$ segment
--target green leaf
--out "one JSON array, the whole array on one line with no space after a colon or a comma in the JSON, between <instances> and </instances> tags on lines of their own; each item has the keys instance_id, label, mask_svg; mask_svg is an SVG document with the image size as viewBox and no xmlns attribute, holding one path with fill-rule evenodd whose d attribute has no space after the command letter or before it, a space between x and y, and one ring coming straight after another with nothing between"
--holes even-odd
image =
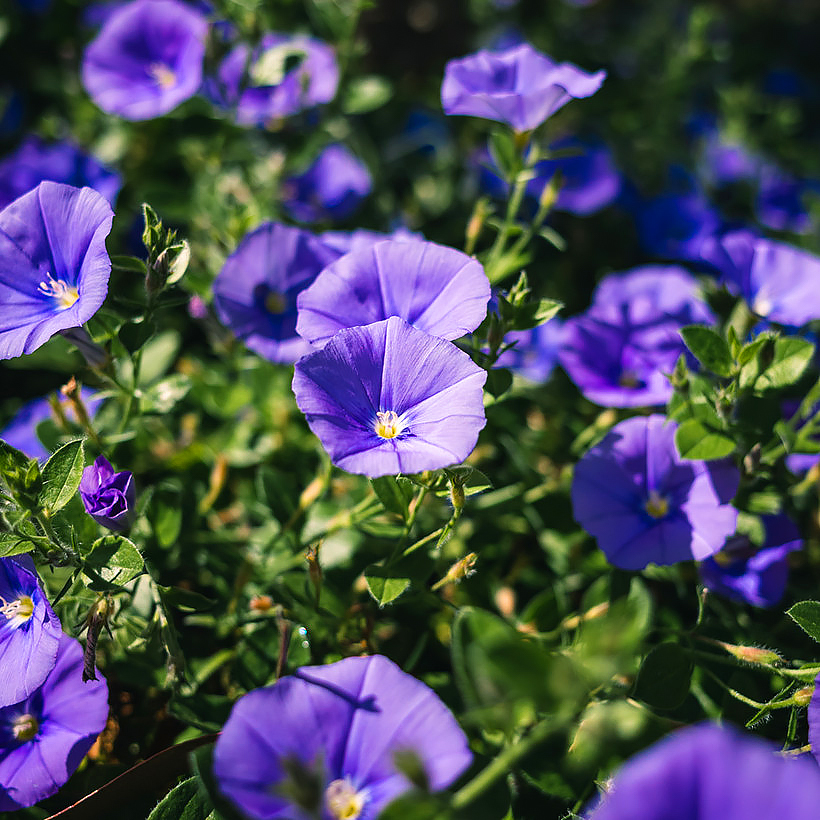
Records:
<instances>
[{"instance_id":1,"label":"green leaf","mask_svg":"<svg viewBox=\"0 0 820 820\"><path fill-rule=\"evenodd\" d=\"M408 515L409 504L413 497L414 491L413 484L406 479L389 476L383 476L371 480L371 484L377 496L387 510L401 516L405 521Z\"/></svg>"},{"instance_id":2,"label":"green leaf","mask_svg":"<svg viewBox=\"0 0 820 820\"><path fill-rule=\"evenodd\" d=\"M550 299L539 299L541 300L528 301L514 307L512 320L509 327L514 330L528 330L539 326L545 323L555 316L565 306L562 302Z\"/></svg>"},{"instance_id":3,"label":"green leaf","mask_svg":"<svg viewBox=\"0 0 820 820\"><path fill-rule=\"evenodd\" d=\"M511 371L506 368L494 368L488 372L486 384L486 391L495 398L498 398L510 388L513 380Z\"/></svg>"},{"instance_id":4,"label":"green leaf","mask_svg":"<svg viewBox=\"0 0 820 820\"><path fill-rule=\"evenodd\" d=\"M149 509L149 518L155 536L160 546L167 548L175 544L180 534L182 523L182 515L181 494L174 488L162 488L152 497Z\"/></svg>"},{"instance_id":5,"label":"green leaf","mask_svg":"<svg viewBox=\"0 0 820 820\"><path fill-rule=\"evenodd\" d=\"M689 691L693 667L692 661L688 653L676 643L666 642L654 647L645 658L639 670L633 694L637 698L658 709L674 709L683 703Z\"/></svg>"},{"instance_id":6,"label":"green leaf","mask_svg":"<svg viewBox=\"0 0 820 820\"><path fill-rule=\"evenodd\" d=\"M127 537L112 534L101 537L95 541L87 559L89 565L98 570L99 574L106 582L120 586L125 584L144 571L144 561L137 547Z\"/></svg>"},{"instance_id":7,"label":"green leaf","mask_svg":"<svg viewBox=\"0 0 820 820\"><path fill-rule=\"evenodd\" d=\"M393 88L390 82L381 76L371 75L356 78L350 81L342 106L344 113L349 115L360 114L375 110L381 107L389 101L393 94Z\"/></svg>"},{"instance_id":8,"label":"green leaf","mask_svg":"<svg viewBox=\"0 0 820 820\"><path fill-rule=\"evenodd\" d=\"M214 809L200 788L197 777L191 777L178 785L164 798L159 803L148 816L148 820L207 820Z\"/></svg>"},{"instance_id":9,"label":"green leaf","mask_svg":"<svg viewBox=\"0 0 820 820\"><path fill-rule=\"evenodd\" d=\"M811 361L815 350L814 344L807 340L795 337L782 337L775 340L774 345L774 355L771 363L758 377L754 385L756 390L766 390L786 387L793 384L799 380Z\"/></svg>"},{"instance_id":10,"label":"green leaf","mask_svg":"<svg viewBox=\"0 0 820 820\"><path fill-rule=\"evenodd\" d=\"M121 255L113 255L111 258L112 268L119 270L139 274L145 277L146 271L144 262L136 257Z\"/></svg>"},{"instance_id":11,"label":"green leaf","mask_svg":"<svg viewBox=\"0 0 820 820\"><path fill-rule=\"evenodd\" d=\"M144 413L154 413L163 414L167 413L181 400L185 397L191 388L192 382L190 376L180 373L175 373L153 385L150 389L144 392L140 400L140 410Z\"/></svg>"},{"instance_id":12,"label":"green leaf","mask_svg":"<svg viewBox=\"0 0 820 820\"><path fill-rule=\"evenodd\" d=\"M184 612L194 612L205 611L212 608L216 602L197 592L179 587L174 587L160 586L159 588L165 601L170 605Z\"/></svg>"},{"instance_id":13,"label":"green leaf","mask_svg":"<svg viewBox=\"0 0 820 820\"><path fill-rule=\"evenodd\" d=\"M50 514L64 507L76 493L81 480L85 462L84 445L82 440L76 440L68 443L59 449L49 458L42 471L42 489L38 496L38 502L42 508Z\"/></svg>"},{"instance_id":14,"label":"green leaf","mask_svg":"<svg viewBox=\"0 0 820 820\"><path fill-rule=\"evenodd\" d=\"M24 476L27 470L30 460L25 454L0 439L0 474L5 475L17 475Z\"/></svg>"},{"instance_id":15,"label":"green leaf","mask_svg":"<svg viewBox=\"0 0 820 820\"><path fill-rule=\"evenodd\" d=\"M411 585L411 578L406 576L394 567L389 568L373 564L368 566L364 573L369 592L380 607L390 604L400 597Z\"/></svg>"},{"instance_id":16,"label":"green leaf","mask_svg":"<svg viewBox=\"0 0 820 820\"><path fill-rule=\"evenodd\" d=\"M726 340L716 331L709 327L698 325L689 325L682 328L680 332L686 345L698 361L709 370L719 376L724 377L731 376L733 368L733 360Z\"/></svg>"},{"instance_id":17,"label":"green leaf","mask_svg":"<svg viewBox=\"0 0 820 820\"><path fill-rule=\"evenodd\" d=\"M681 458L693 460L711 460L723 458L731 453L735 448L735 443L730 437L705 426L702 422L697 419L692 418L681 423L675 434L675 443Z\"/></svg>"},{"instance_id":18,"label":"green leaf","mask_svg":"<svg viewBox=\"0 0 820 820\"><path fill-rule=\"evenodd\" d=\"M786 614L811 637L816 641L820 643L820 602L816 601L803 601L795 604L788 610Z\"/></svg>"},{"instance_id":19,"label":"green leaf","mask_svg":"<svg viewBox=\"0 0 820 820\"><path fill-rule=\"evenodd\" d=\"M26 538L16 534L4 532L0 534L0 557L8 557L32 551L36 545Z\"/></svg>"},{"instance_id":20,"label":"green leaf","mask_svg":"<svg viewBox=\"0 0 820 820\"><path fill-rule=\"evenodd\" d=\"M489 138L488 145L493 162L497 171L506 182L511 183L518 172L521 161L516 148L513 136L508 130L499 129L492 132Z\"/></svg>"}]
</instances>

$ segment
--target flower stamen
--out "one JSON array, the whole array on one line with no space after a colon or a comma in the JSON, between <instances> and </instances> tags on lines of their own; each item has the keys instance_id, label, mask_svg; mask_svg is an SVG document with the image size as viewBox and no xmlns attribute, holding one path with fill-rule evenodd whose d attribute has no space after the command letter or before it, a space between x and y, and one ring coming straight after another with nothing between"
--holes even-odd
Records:
<instances>
[{"instance_id":1,"label":"flower stamen","mask_svg":"<svg viewBox=\"0 0 820 820\"><path fill-rule=\"evenodd\" d=\"M36 718L30 714L23 714L13 719L12 724L12 733L17 740L23 742L33 739L37 734L39 730L39 724Z\"/></svg>"},{"instance_id":2,"label":"flower stamen","mask_svg":"<svg viewBox=\"0 0 820 820\"><path fill-rule=\"evenodd\" d=\"M172 88L176 85L177 79L176 72L169 66L160 62L155 62L150 65L148 69L150 75L158 86L163 90L167 90Z\"/></svg>"},{"instance_id":3,"label":"flower stamen","mask_svg":"<svg viewBox=\"0 0 820 820\"><path fill-rule=\"evenodd\" d=\"M47 272L45 280L39 283L38 290L42 295L50 297L55 300L58 310L64 310L70 308L79 298L78 287L70 285L62 279L55 279L50 272Z\"/></svg>"},{"instance_id":4,"label":"flower stamen","mask_svg":"<svg viewBox=\"0 0 820 820\"><path fill-rule=\"evenodd\" d=\"M669 503L668 499L662 496L655 490L651 490L645 505L645 511L652 517L658 519L665 517L668 513L669 509Z\"/></svg>"},{"instance_id":5,"label":"flower stamen","mask_svg":"<svg viewBox=\"0 0 820 820\"><path fill-rule=\"evenodd\" d=\"M30 619L34 612L34 604L32 598L27 595L20 595L18 598L8 601L0 597L0 612L7 620L11 622L11 626L16 627L21 625Z\"/></svg>"},{"instance_id":6,"label":"flower stamen","mask_svg":"<svg viewBox=\"0 0 820 820\"><path fill-rule=\"evenodd\" d=\"M366 801L365 796L362 792L358 792L347 779L338 779L331 782L326 789L325 796L326 804L330 813L335 820L355 820L360 816Z\"/></svg>"},{"instance_id":7,"label":"flower stamen","mask_svg":"<svg viewBox=\"0 0 820 820\"><path fill-rule=\"evenodd\" d=\"M406 427L406 421L393 410L376 412L376 420L374 426L375 432L382 438L387 439L391 439L396 437L402 433Z\"/></svg>"}]
</instances>

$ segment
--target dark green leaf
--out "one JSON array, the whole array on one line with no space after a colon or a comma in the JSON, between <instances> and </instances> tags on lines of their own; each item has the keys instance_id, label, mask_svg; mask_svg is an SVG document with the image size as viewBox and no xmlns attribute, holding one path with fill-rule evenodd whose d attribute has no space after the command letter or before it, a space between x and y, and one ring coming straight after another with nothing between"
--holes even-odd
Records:
<instances>
[{"instance_id":1,"label":"dark green leaf","mask_svg":"<svg viewBox=\"0 0 820 820\"><path fill-rule=\"evenodd\" d=\"M24 537L10 533L0 533L0 557L8 557L32 551L35 547L34 543Z\"/></svg>"},{"instance_id":2,"label":"dark green leaf","mask_svg":"<svg viewBox=\"0 0 820 820\"><path fill-rule=\"evenodd\" d=\"M512 134L507 130L498 129L492 132L489 138L489 150L497 172L506 182L511 183L518 172L521 160L516 149Z\"/></svg>"},{"instance_id":3,"label":"dark green leaf","mask_svg":"<svg viewBox=\"0 0 820 820\"><path fill-rule=\"evenodd\" d=\"M213 809L203 790L200 789L198 778L192 777L178 784L154 809L148 816L148 820L207 820Z\"/></svg>"},{"instance_id":4,"label":"dark green leaf","mask_svg":"<svg viewBox=\"0 0 820 820\"><path fill-rule=\"evenodd\" d=\"M153 495L149 508L149 519L158 543L163 547L169 547L176 543L179 536L182 524L182 495L176 488L167 488L163 487Z\"/></svg>"},{"instance_id":5,"label":"dark green leaf","mask_svg":"<svg viewBox=\"0 0 820 820\"><path fill-rule=\"evenodd\" d=\"M371 479L371 484L377 496L387 510L401 516L403 520L407 518L409 504L413 497L414 493L413 485L405 479L388 476Z\"/></svg>"},{"instance_id":6,"label":"dark green leaf","mask_svg":"<svg viewBox=\"0 0 820 820\"><path fill-rule=\"evenodd\" d=\"M143 261L134 257L122 255L111 255L112 268L119 270L144 275L146 274L146 269Z\"/></svg>"},{"instance_id":7,"label":"dark green leaf","mask_svg":"<svg viewBox=\"0 0 820 820\"><path fill-rule=\"evenodd\" d=\"M486 384L486 389L494 398L498 398L510 388L513 380L511 371L506 368L494 368L488 372Z\"/></svg>"},{"instance_id":8,"label":"dark green leaf","mask_svg":"<svg viewBox=\"0 0 820 820\"><path fill-rule=\"evenodd\" d=\"M689 325L682 328L680 332L686 345L698 361L706 368L717 375L723 377L731 377L733 366L733 360L726 340L716 331L709 327L698 325Z\"/></svg>"},{"instance_id":9,"label":"dark green leaf","mask_svg":"<svg viewBox=\"0 0 820 820\"><path fill-rule=\"evenodd\" d=\"M67 504L77 491L82 475L85 461L83 441L77 440L68 443L55 452L48 460L42 471L43 485L38 497L38 504L50 514L60 509Z\"/></svg>"},{"instance_id":10,"label":"dark green leaf","mask_svg":"<svg viewBox=\"0 0 820 820\"><path fill-rule=\"evenodd\" d=\"M820 643L820 602L816 601L802 601L793 605L786 613L811 637L816 641Z\"/></svg>"},{"instance_id":11,"label":"dark green leaf","mask_svg":"<svg viewBox=\"0 0 820 820\"><path fill-rule=\"evenodd\" d=\"M734 441L726 435L707 427L697 419L688 419L680 424L675 435L675 443L681 458L695 460L711 460L723 458L731 453L735 448Z\"/></svg>"},{"instance_id":12,"label":"dark green leaf","mask_svg":"<svg viewBox=\"0 0 820 820\"><path fill-rule=\"evenodd\" d=\"M144 561L137 547L126 537L112 534L104 536L95 542L87 559L89 565L98 570L101 577L108 583L119 585L123 585L143 572L144 566Z\"/></svg>"},{"instance_id":13,"label":"dark green leaf","mask_svg":"<svg viewBox=\"0 0 820 820\"><path fill-rule=\"evenodd\" d=\"M411 578L404 576L394 568L388 568L377 565L371 565L366 568L364 573L369 592L377 603L382 607L393 602L403 594L411 585Z\"/></svg>"},{"instance_id":14,"label":"dark green leaf","mask_svg":"<svg viewBox=\"0 0 820 820\"><path fill-rule=\"evenodd\" d=\"M201 594L194 591L178 587L173 587L161 586L160 589L164 600L170 605L184 612L193 612L204 611L210 609L214 606L215 601Z\"/></svg>"},{"instance_id":15,"label":"dark green leaf","mask_svg":"<svg viewBox=\"0 0 820 820\"><path fill-rule=\"evenodd\" d=\"M635 685L634 696L652 706L659 709L674 709L683 703L689 691L693 666L690 656L684 649L675 643L667 642L657 646L650 651L641 665Z\"/></svg>"},{"instance_id":16,"label":"dark green leaf","mask_svg":"<svg viewBox=\"0 0 820 820\"><path fill-rule=\"evenodd\" d=\"M388 804L378 816L380 820L448 820L452 815L442 800L436 796L419 791L412 791L402 795L392 802Z\"/></svg>"}]
</instances>

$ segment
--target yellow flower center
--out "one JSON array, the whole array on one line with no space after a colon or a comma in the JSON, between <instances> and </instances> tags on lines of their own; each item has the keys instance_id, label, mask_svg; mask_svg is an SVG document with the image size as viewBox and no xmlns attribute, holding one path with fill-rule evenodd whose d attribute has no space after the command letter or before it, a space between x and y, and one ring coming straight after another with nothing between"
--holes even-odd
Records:
<instances>
[{"instance_id":1,"label":"yellow flower center","mask_svg":"<svg viewBox=\"0 0 820 820\"><path fill-rule=\"evenodd\" d=\"M395 411L390 410L376 412L376 418L374 426L375 432L381 437L385 439L390 439L394 438L404 431L406 424L405 420L399 416Z\"/></svg>"},{"instance_id":2,"label":"yellow flower center","mask_svg":"<svg viewBox=\"0 0 820 820\"><path fill-rule=\"evenodd\" d=\"M41 294L51 297L55 302L59 310L64 310L70 308L79 299L79 295L77 287L69 285L62 279L55 279L50 272L47 271L45 280L39 283L38 290Z\"/></svg>"},{"instance_id":3,"label":"yellow flower center","mask_svg":"<svg viewBox=\"0 0 820 820\"><path fill-rule=\"evenodd\" d=\"M167 90L175 86L177 79L176 73L167 65L163 63L157 62L150 65L149 72L157 85L163 90Z\"/></svg>"},{"instance_id":4,"label":"yellow flower center","mask_svg":"<svg viewBox=\"0 0 820 820\"><path fill-rule=\"evenodd\" d=\"M16 718L12 721L12 731L16 739L23 742L30 740L36 736L39 730L39 724L36 718L32 715L28 714L24 714Z\"/></svg>"},{"instance_id":5,"label":"yellow flower center","mask_svg":"<svg viewBox=\"0 0 820 820\"><path fill-rule=\"evenodd\" d=\"M645 505L646 512L652 517L658 519L665 517L668 513L669 507L669 503L667 499L659 494L656 490L651 490L647 501Z\"/></svg>"},{"instance_id":6,"label":"yellow flower center","mask_svg":"<svg viewBox=\"0 0 820 820\"><path fill-rule=\"evenodd\" d=\"M275 291L270 291L265 298L265 307L268 312L272 314L277 315L284 313L287 307L287 303L283 295Z\"/></svg>"},{"instance_id":7,"label":"yellow flower center","mask_svg":"<svg viewBox=\"0 0 820 820\"><path fill-rule=\"evenodd\" d=\"M330 813L335 820L356 820L360 815L365 804L365 797L361 792L357 792L351 783L346 779L338 779L331 782L326 789L325 796L326 804Z\"/></svg>"},{"instance_id":8,"label":"yellow flower center","mask_svg":"<svg viewBox=\"0 0 820 820\"><path fill-rule=\"evenodd\" d=\"M5 616L7 620L12 622L12 626L18 626L24 623L32 617L34 610L34 604L32 598L27 595L21 595L20 597L8 602L0 596L0 613Z\"/></svg>"}]
</instances>

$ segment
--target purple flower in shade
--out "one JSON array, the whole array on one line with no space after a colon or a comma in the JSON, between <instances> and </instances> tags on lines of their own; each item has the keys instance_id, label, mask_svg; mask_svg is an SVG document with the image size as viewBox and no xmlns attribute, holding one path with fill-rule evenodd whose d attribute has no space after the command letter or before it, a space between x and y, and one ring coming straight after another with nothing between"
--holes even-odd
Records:
<instances>
[{"instance_id":1,"label":"purple flower in shade","mask_svg":"<svg viewBox=\"0 0 820 820\"><path fill-rule=\"evenodd\" d=\"M427 333L449 340L456 339L474 330L485 317L490 296L490 285L482 266L474 259L456 250L430 242L389 240L352 251L331 264L320 273L315 282L298 296L297 332L313 344L322 344L342 328L369 324L393 316L398 316Z\"/></svg>"},{"instance_id":2,"label":"purple flower in shade","mask_svg":"<svg viewBox=\"0 0 820 820\"><path fill-rule=\"evenodd\" d=\"M496 362L496 367L506 367L532 382L541 383L547 380L557 362L563 338L563 325L559 319L554 318L532 330L508 332L504 338L505 344L516 342L515 346L503 353Z\"/></svg>"},{"instance_id":3,"label":"purple flower in shade","mask_svg":"<svg viewBox=\"0 0 820 820\"><path fill-rule=\"evenodd\" d=\"M59 331L79 327L96 313L106 297L111 266L104 241L111 228L113 213L105 199L96 191L45 181L0 211L0 360L33 352Z\"/></svg>"},{"instance_id":4,"label":"purple flower in shade","mask_svg":"<svg viewBox=\"0 0 820 820\"><path fill-rule=\"evenodd\" d=\"M474 116L506 123L519 132L526 132L535 128L572 99L589 97L599 89L607 74L603 70L590 74L570 63L557 63L525 43L504 51L492 52L483 50L463 58L451 61L446 65L441 91L442 106L446 114Z\"/></svg>"},{"instance_id":5,"label":"purple flower in shade","mask_svg":"<svg viewBox=\"0 0 820 820\"><path fill-rule=\"evenodd\" d=\"M370 193L372 185L371 177L365 165L359 160L343 145L330 145L323 150L315 161L305 172L286 181L284 189L285 197L284 206L289 215L295 220L306 222L335 219L342 220L352 215L358 207L362 199Z\"/></svg>"},{"instance_id":6,"label":"purple flower in shade","mask_svg":"<svg viewBox=\"0 0 820 820\"><path fill-rule=\"evenodd\" d=\"M803 200L810 191L817 193L817 185L797 178L772 165L766 165L761 171L757 196L755 202L755 212L760 223L773 230L806 233L812 228L812 222Z\"/></svg>"},{"instance_id":7,"label":"purple flower in shade","mask_svg":"<svg viewBox=\"0 0 820 820\"><path fill-rule=\"evenodd\" d=\"M249 57L249 47L243 44L236 46L221 63L216 79L207 85L210 95L218 104L235 109L237 123L244 125L263 125L330 101L335 97L339 80L339 72L333 48L322 41L303 35L286 35L269 33L263 37L260 44Z\"/></svg>"},{"instance_id":8,"label":"purple flower in shade","mask_svg":"<svg viewBox=\"0 0 820 820\"><path fill-rule=\"evenodd\" d=\"M129 528L135 515L136 492L132 473L128 471L115 472L112 466L103 455L99 455L93 464L85 468L79 486L79 492L87 513L103 526L114 531L120 532Z\"/></svg>"},{"instance_id":9,"label":"purple flower in shade","mask_svg":"<svg viewBox=\"0 0 820 820\"><path fill-rule=\"evenodd\" d=\"M297 295L313 282L319 272L340 255L309 231L268 221L246 235L228 259L213 284L214 306L218 316L250 349L267 359L276 362L292 363L313 348L296 333Z\"/></svg>"},{"instance_id":10,"label":"purple flower in shade","mask_svg":"<svg viewBox=\"0 0 820 820\"><path fill-rule=\"evenodd\" d=\"M30 136L22 142L17 151L0 161L0 208L5 206L46 179L79 187L93 187L113 205L121 185L120 176L102 165L95 159L68 142L47 144L35 136Z\"/></svg>"},{"instance_id":11,"label":"purple flower in shade","mask_svg":"<svg viewBox=\"0 0 820 820\"><path fill-rule=\"evenodd\" d=\"M798 529L788 516L782 514L762 517L766 539L761 547L754 545L746 535L736 535L730 538L719 553L701 563L699 569L703 584L714 592L731 600L759 607L772 607L780 601L785 591L788 577L788 553L802 548L802 541Z\"/></svg>"},{"instance_id":12,"label":"purple flower in shade","mask_svg":"<svg viewBox=\"0 0 820 820\"><path fill-rule=\"evenodd\" d=\"M779 755L776 746L730 728L704 723L676 731L628 761L614 776L610 788L592 811L583 815L589 820L775 820L815 816L820 800L820 776L814 763L802 757L789 759Z\"/></svg>"},{"instance_id":13,"label":"purple flower in shade","mask_svg":"<svg viewBox=\"0 0 820 820\"><path fill-rule=\"evenodd\" d=\"M485 423L482 389L488 375L465 354L449 342L417 329L396 316L386 320L339 331L324 348L301 359L295 366L293 388L297 403L334 463L346 471L374 477L436 469L462 462L471 452Z\"/></svg>"},{"instance_id":14,"label":"purple flower in shade","mask_svg":"<svg viewBox=\"0 0 820 820\"><path fill-rule=\"evenodd\" d=\"M694 323L712 324L714 319L706 304L698 296L697 281L683 269L675 266L642 266L620 274L610 274L599 285L594 294L592 304L585 314L570 319L565 322L559 361L569 376L588 400L604 406L619 407L653 406L663 404L669 399L673 391L666 374L671 373L680 354L687 351L679 333L681 326Z\"/></svg>"},{"instance_id":15,"label":"purple flower in shade","mask_svg":"<svg viewBox=\"0 0 820 820\"><path fill-rule=\"evenodd\" d=\"M221 790L249 817L258 820L277 818L336 820L374 820L388 803L413 787L397 763L404 757L421 765L432 792L447 788L469 765L472 759L466 738L450 711L432 690L381 655L366 657L352 657L324 666L303 667L269 687L250 692L236 704L217 741L214 753L214 774Z\"/></svg>"},{"instance_id":16,"label":"purple flower in shade","mask_svg":"<svg viewBox=\"0 0 820 820\"><path fill-rule=\"evenodd\" d=\"M0 811L11 811L32 805L57 791L76 769L106 724L108 713L108 692L105 680L83 681L83 652L79 643L63 633L59 638L55 665L41 686L25 699L0 709Z\"/></svg>"},{"instance_id":17,"label":"purple flower in shade","mask_svg":"<svg viewBox=\"0 0 820 820\"><path fill-rule=\"evenodd\" d=\"M718 232L721 226L721 218L700 190L693 189L680 193L667 193L639 204L636 216L640 240L647 252L660 258L688 260L697 259L704 239Z\"/></svg>"},{"instance_id":18,"label":"purple flower in shade","mask_svg":"<svg viewBox=\"0 0 820 820\"><path fill-rule=\"evenodd\" d=\"M760 160L740 143L728 140L722 136L716 128L712 127L706 131L701 151L700 174L707 184L717 187L721 187L739 182L750 181L757 177L760 167Z\"/></svg>"},{"instance_id":19,"label":"purple flower in shade","mask_svg":"<svg viewBox=\"0 0 820 820\"><path fill-rule=\"evenodd\" d=\"M163 115L194 95L200 87L208 24L204 15L178 0L135 0L118 9L108 18L97 36L85 50L82 68L82 81L91 98L103 111L132 120L145 120Z\"/></svg>"},{"instance_id":20,"label":"purple flower in shade","mask_svg":"<svg viewBox=\"0 0 820 820\"><path fill-rule=\"evenodd\" d=\"M23 405L6 427L0 430L0 438L29 457L45 461L50 454L37 437L37 428L39 424L53 417L52 406L48 397L41 397ZM102 398L93 398L96 392L84 386L81 390L81 400L92 418L102 402ZM56 397L60 403L63 412L69 420L75 421L73 408L70 401L58 393Z\"/></svg>"},{"instance_id":21,"label":"purple flower in shade","mask_svg":"<svg viewBox=\"0 0 820 820\"><path fill-rule=\"evenodd\" d=\"M0 557L0 708L16 703L31 695L43 682L55 664L60 637L62 633L60 622L44 594L31 559L25 555L14 559Z\"/></svg>"},{"instance_id":22,"label":"purple flower in shade","mask_svg":"<svg viewBox=\"0 0 820 820\"><path fill-rule=\"evenodd\" d=\"M719 272L728 289L741 295L755 313L772 322L787 326L798 327L820 317L820 258L787 244L759 237L749 231L739 230L706 240L701 249L701 257Z\"/></svg>"},{"instance_id":23,"label":"purple flower in shade","mask_svg":"<svg viewBox=\"0 0 820 820\"><path fill-rule=\"evenodd\" d=\"M639 570L651 563L666 565L688 560L703 560L719 551L728 536L735 532L738 511L729 504L738 487L739 473L729 461L682 461L673 442L677 425L658 414L628 419L618 424L582 457L575 469L571 493L574 519L593 536L611 564L623 569Z\"/></svg>"}]
</instances>

